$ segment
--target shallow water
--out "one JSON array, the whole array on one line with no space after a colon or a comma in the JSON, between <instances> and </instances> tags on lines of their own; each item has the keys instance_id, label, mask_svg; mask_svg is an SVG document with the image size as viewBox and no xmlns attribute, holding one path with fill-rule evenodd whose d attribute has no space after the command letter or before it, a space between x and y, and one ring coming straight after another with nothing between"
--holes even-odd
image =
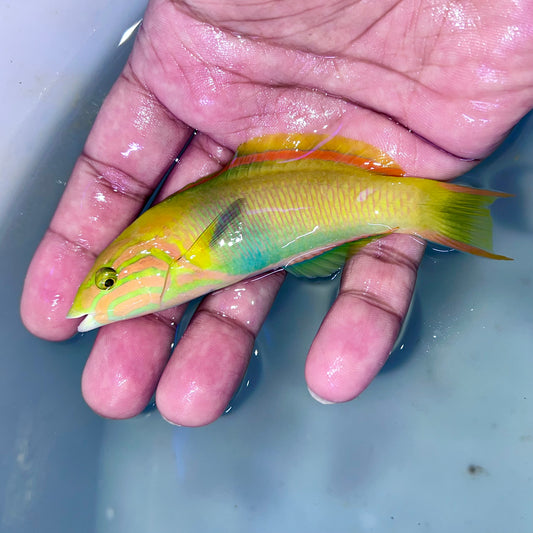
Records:
<instances>
[{"instance_id":1,"label":"shallow water","mask_svg":"<svg viewBox=\"0 0 533 533\"><path fill-rule=\"evenodd\" d=\"M533 114L521 122L498 152L467 176L468 183L514 192L517 197L494 204L495 250L515 258L514 263L489 261L453 252L428 251L421 266L414 305L404 335L383 371L362 396L349 404L325 407L310 399L302 376L306 352L334 294L335 283L288 280L260 334L248 376L229 413L207 428L192 429L169 426L153 409L130 421L106 421L93 414L81 399L79 380L94 334L87 334L63 343L49 343L30 336L19 322L18 303L26 267L53 211L102 98L127 56L129 44L116 48L96 31L92 35L96 59L83 47L46 88L9 140L2 140L14 184L3 212L0 238L5 260L0 265L2 283L0 385L2 428L0 435L0 525L1 532L68 531L112 533L249 531L364 532L461 531L530 533L533 528L533 305ZM142 11L142 2L117 15L123 30L135 21ZM69 84L79 63L92 65L75 84ZM37 136L28 144L36 123L45 124ZM58 112L50 118L50 106Z\"/></svg>"}]
</instances>

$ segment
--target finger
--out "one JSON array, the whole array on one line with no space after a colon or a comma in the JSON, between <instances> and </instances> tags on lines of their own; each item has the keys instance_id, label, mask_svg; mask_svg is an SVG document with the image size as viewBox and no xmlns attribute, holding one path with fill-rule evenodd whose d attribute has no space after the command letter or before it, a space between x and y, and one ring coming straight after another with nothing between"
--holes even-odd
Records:
<instances>
[{"instance_id":1,"label":"finger","mask_svg":"<svg viewBox=\"0 0 533 533\"><path fill-rule=\"evenodd\" d=\"M21 314L26 327L36 335L52 340L66 339L75 332L77 322L65 318L77 289L98 253L136 216L154 187L189 135L189 129L174 119L136 79L127 66L105 101L86 143L84 153L78 160L57 210L28 270L21 303Z\"/></svg>"},{"instance_id":2,"label":"finger","mask_svg":"<svg viewBox=\"0 0 533 533\"><path fill-rule=\"evenodd\" d=\"M159 410L167 420L182 425L195 426L210 423L222 414L245 373L255 338L266 316L283 278L281 272L229 287L205 298L178 344L159 384L156 397ZM218 170L231 159L233 152L217 144L207 136L199 134L181 163L171 175L161 192L163 196L182 187L189 182Z\"/></svg>"},{"instance_id":3,"label":"finger","mask_svg":"<svg viewBox=\"0 0 533 533\"><path fill-rule=\"evenodd\" d=\"M117 419L129 418L138 414L146 407L152 396L170 354L176 326L183 313L183 308L169 310L159 313L108 325L100 330L86 364L82 378L82 391L84 399L93 410L102 416Z\"/></svg>"},{"instance_id":4,"label":"finger","mask_svg":"<svg viewBox=\"0 0 533 533\"><path fill-rule=\"evenodd\" d=\"M163 417L176 424L188 426L200 426L212 422L223 413L244 375L256 336L270 308L284 277L284 273L277 272L258 279L246 281L211 295L203 301L174 351L157 388L156 403Z\"/></svg>"},{"instance_id":5,"label":"finger","mask_svg":"<svg viewBox=\"0 0 533 533\"><path fill-rule=\"evenodd\" d=\"M310 350L306 365L306 379L311 393L319 399L328 402L343 402L353 399L365 389L383 366L392 349L408 309L414 288L417 270L425 245L419 239L404 235L390 235L368 245L347 263L342 279L339 295L322 324Z\"/></svg>"},{"instance_id":6,"label":"finger","mask_svg":"<svg viewBox=\"0 0 533 533\"><path fill-rule=\"evenodd\" d=\"M179 164L173 170L161 189L155 202L158 202L187 185L218 171L233 158L234 152L231 150L217 143L208 136L198 132L189 146L186 153L180 160Z\"/></svg>"}]
</instances>

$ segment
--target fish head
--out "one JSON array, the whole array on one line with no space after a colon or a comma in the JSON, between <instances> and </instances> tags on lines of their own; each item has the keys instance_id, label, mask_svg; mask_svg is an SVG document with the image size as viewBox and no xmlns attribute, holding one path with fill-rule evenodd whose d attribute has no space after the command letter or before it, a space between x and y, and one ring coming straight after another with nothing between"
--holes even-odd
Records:
<instances>
[{"instance_id":1,"label":"fish head","mask_svg":"<svg viewBox=\"0 0 533 533\"><path fill-rule=\"evenodd\" d=\"M164 309L193 298L187 292L187 287L180 283L180 279L197 278L201 273L199 267L181 258L180 245L173 245L156 236L149 239L131 239L131 236L119 237L100 254L78 289L67 318L77 318L87 315L78 327L78 331L85 332L113 322L140 316ZM175 291L179 286L183 286L183 291Z\"/></svg>"},{"instance_id":2,"label":"fish head","mask_svg":"<svg viewBox=\"0 0 533 533\"><path fill-rule=\"evenodd\" d=\"M147 211L129 226L100 254L79 288L67 317L76 318L87 315L78 327L78 331L88 331L109 323L148 314L175 306L242 279L249 273L245 272L233 273L231 265L240 241L239 217L242 211L242 201L236 200L205 228L195 226L190 222L194 217L179 221L177 215L171 226L159 212L165 208L164 202Z\"/></svg>"},{"instance_id":3,"label":"fish head","mask_svg":"<svg viewBox=\"0 0 533 533\"><path fill-rule=\"evenodd\" d=\"M198 256L188 256L184 251L187 247L180 243L171 243L159 236L133 241L129 238L118 238L98 256L79 288L67 317L72 318L85 317L78 327L78 331L85 332L113 322L132 318L163 310L186 302L242 279L242 275L236 276L207 267L207 262Z\"/></svg>"}]
</instances>

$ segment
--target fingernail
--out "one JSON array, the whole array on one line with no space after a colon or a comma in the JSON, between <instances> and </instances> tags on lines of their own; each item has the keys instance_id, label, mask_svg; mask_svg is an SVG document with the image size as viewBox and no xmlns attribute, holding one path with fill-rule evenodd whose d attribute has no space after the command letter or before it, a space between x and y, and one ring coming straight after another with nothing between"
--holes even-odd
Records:
<instances>
[{"instance_id":1,"label":"fingernail","mask_svg":"<svg viewBox=\"0 0 533 533\"><path fill-rule=\"evenodd\" d=\"M168 419L159 412L160 415L163 420L169 424L175 427L183 427L183 426L172 421Z\"/></svg>"},{"instance_id":2,"label":"fingernail","mask_svg":"<svg viewBox=\"0 0 533 533\"><path fill-rule=\"evenodd\" d=\"M336 403L324 399L314 392L308 387L308 391L311 397L318 402L325 405L330 405Z\"/></svg>"}]
</instances>

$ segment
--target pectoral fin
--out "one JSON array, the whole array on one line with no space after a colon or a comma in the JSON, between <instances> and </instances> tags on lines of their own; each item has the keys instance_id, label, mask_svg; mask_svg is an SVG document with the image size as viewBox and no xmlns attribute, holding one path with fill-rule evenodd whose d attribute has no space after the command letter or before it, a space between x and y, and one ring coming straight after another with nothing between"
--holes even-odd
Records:
<instances>
[{"instance_id":1,"label":"pectoral fin","mask_svg":"<svg viewBox=\"0 0 533 533\"><path fill-rule=\"evenodd\" d=\"M290 273L299 277L313 278L328 277L333 275L339 271L344 265L347 260L361 250L366 245L390 233L390 232L363 238L356 241L350 242L334 248L310 259L286 266L285 269Z\"/></svg>"},{"instance_id":2,"label":"pectoral fin","mask_svg":"<svg viewBox=\"0 0 533 533\"><path fill-rule=\"evenodd\" d=\"M243 199L238 199L233 202L216 217L198 237L190 247L182 256L191 263L201 268L208 269L212 268L216 264L224 264L230 251L233 246L242 240L242 215L245 203Z\"/></svg>"},{"instance_id":3,"label":"pectoral fin","mask_svg":"<svg viewBox=\"0 0 533 533\"><path fill-rule=\"evenodd\" d=\"M286 271L298 277L314 278L327 277L331 276L340 270L343 266L347 257L347 245L343 245L324 252L319 255L306 260L285 266Z\"/></svg>"}]
</instances>

